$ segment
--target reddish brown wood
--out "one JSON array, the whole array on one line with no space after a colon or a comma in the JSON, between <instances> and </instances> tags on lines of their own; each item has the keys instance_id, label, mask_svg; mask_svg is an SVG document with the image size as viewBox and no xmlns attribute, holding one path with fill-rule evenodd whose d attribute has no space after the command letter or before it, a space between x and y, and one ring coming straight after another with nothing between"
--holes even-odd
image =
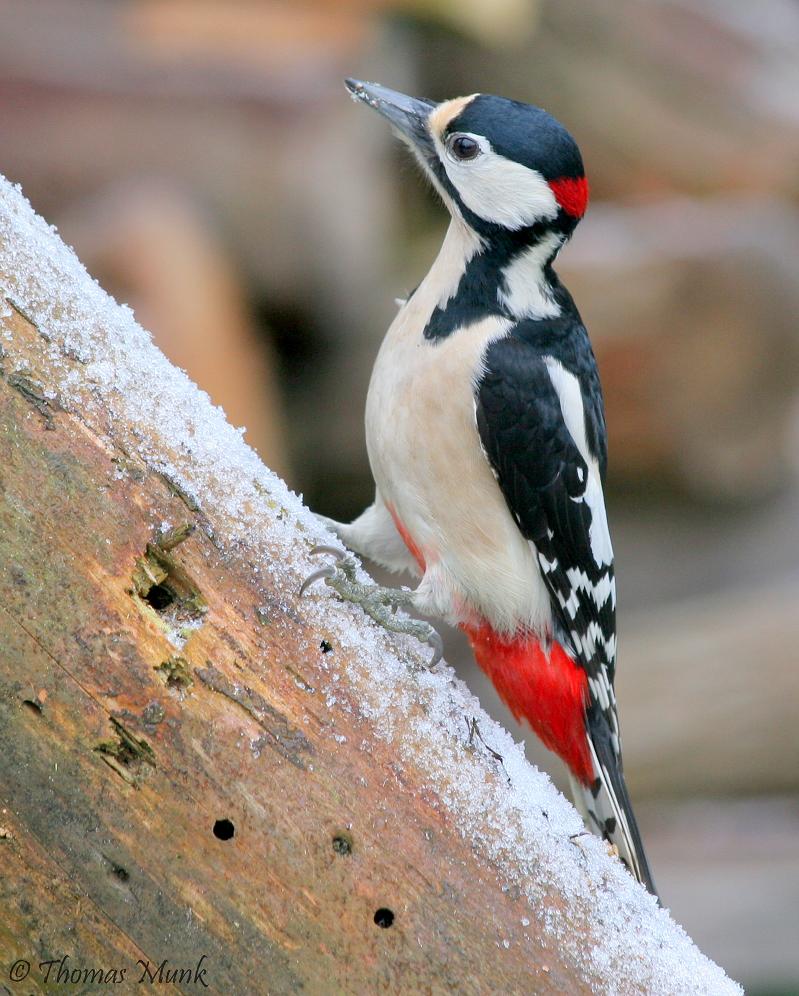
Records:
<instances>
[{"instance_id":1,"label":"reddish brown wood","mask_svg":"<svg viewBox=\"0 0 799 996\"><path fill-rule=\"evenodd\" d=\"M349 694L350 711L336 710L334 724L346 741L331 749L331 712L315 690L322 680L321 633L267 599L245 561L221 552L210 537L215 523L188 504L159 476L44 398L45 371L37 365L39 332L16 313L6 321L14 332L15 360L30 346L23 382L6 370L0 381L0 827L1 948L3 971L19 957L33 963L27 986L45 989L38 963L68 955L74 967L125 968L132 979L139 959L193 967L203 955L211 991L243 993L581 993L589 990L533 924L522 927L527 902L500 887L496 869L477 857L444 808L434 808L413 765L399 764L389 744L377 738ZM168 640L163 600L147 586L166 582L179 595L179 616L200 622L180 652ZM217 820L233 824L232 840L215 837ZM374 923L381 908L394 913L390 929ZM164 520L184 526L164 539L158 528ZM510 942L509 950L497 950L497 931Z\"/></svg>"}]
</instances>

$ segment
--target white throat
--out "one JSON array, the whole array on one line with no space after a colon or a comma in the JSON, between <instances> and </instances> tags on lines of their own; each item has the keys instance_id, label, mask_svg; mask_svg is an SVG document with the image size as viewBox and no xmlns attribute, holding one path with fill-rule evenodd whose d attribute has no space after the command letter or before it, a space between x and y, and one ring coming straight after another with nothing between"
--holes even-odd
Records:
<instances>
[{"instance_id":1,"label":"white throat","mask_svg":"<svg viewBox=\"0 0 799 996\"><path fill-rule=\"evenodd\" d=\"M414 296L417 303L425 302L431 312L437 307L443 309L451 298L455 296L461 279L469 262L476 253L480 251L482 243L480 237L457 216L453 216L440 249L438 255Z\"/></svg>"}]
</instances>

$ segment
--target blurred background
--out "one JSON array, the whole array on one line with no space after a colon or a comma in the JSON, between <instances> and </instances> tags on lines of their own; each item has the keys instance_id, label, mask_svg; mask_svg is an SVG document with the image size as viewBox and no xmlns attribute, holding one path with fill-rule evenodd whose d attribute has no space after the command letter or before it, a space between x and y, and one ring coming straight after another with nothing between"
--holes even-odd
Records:
<instances>
[{"instance_id":1,"label":"blurred background","mask_svg":"<svg viewBox=\"0 0 799 996\"><path fill-rule=\"evenodd\" d=\"M400 297L416 285L435 255L447 218L381 120L346 99L341 78L352 75L439 99L482 90L541 104L566 123L582 146L592 189L592 207L558 266L593 335L606 394L610 440L609 502L619 581L619 691L627 775L664 902L700 945L756 996L799 993L799 329L799 6L791 0L447 0L6 0L0 6L0 168L61 231L102 284L133 308L167 354L210 393L263 456L315 510L346 520L373 498L361 423L370 366ZM492 713L519 731L454 634L448 656ZM564 784L560 762L529 739L528 755Z\"/></svg>"}]
</instances>

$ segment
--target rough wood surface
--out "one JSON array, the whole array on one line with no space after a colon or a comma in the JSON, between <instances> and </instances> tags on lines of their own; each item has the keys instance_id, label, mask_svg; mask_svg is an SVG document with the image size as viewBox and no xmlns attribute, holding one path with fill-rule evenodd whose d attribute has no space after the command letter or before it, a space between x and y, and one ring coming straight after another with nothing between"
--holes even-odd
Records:
<instances>
[{"instance_id":1,"label":"rough wood surface","mask_svg":"<svg viewBox=\"0 0 799 996\"><path fill-rule=\"evenodd\" d=\"M103 298L8 184L0 186L0 343L0 828L0 970L18 992L12 970L30 963L25 992L55 990L42 965L77 973L77 984L93 988L84 971L125 972L114 991L134 991L143 971L203 969L204 977L178 980L177 990L246 993L731 993L739 990L697 951L594 839L574 840L572 814L539 775L525 773L502 741L511 778L442 717L426 717L429 702L441 707L452 681L362 660L369 647L415 659L404 643L373 635L357 613L342 627L328 596L300 605L278 536L307 549L307 525L267 494L270 522L228 502L214 475L231 472L222 462L241 440L223 435L214 470L203 468L202 503L154 467L192 468L197 423L174 435L182 380L133 328L128 317ZM219 431L219 417L197 396L207 431ZM419 693L401 710L380 695L403 696L408 686ZM248 544L241 523L263 529L264 538ZM450 709L477 708L455 688ZM254 472L243 448L241 474Z\"/></svg>"},{"instance_id":2,"label":"rough wood surface","mask_svg":"<svg viewBox=\"0 0 799 996\"><path fill-rule=\"evenodd\" d=\"M493 985L503 992L522 992L533 983L539 992L587 991L541 938L523 944L524 903L498 888L492 870L481 866L442 811L430 808L416 776L354 716L336 716L337 734L354 747L331 751L326 703L315 697L324 632L301 633L303 624L283 617L279 641L262 591L253 589L246 565L220 555L200 517L158 476L101 444L72 416L35 401L41 383L32 369L24 391L7 376L0 381L0 750L0 787L12 837L2 841L5 960L43 961L69 954L74 965L127 966L132 977L137 959L193 966L203 954L217 992L486 992L486 965ZM162 557L173 573L198 591L207 607L180 652L168 638L174 622L135 593L162 519L200 527ZM496 930L484 931L484 919L502 924L517 953L497 959ZM18 315L13 318L15 346L39 334ZM235 836L226 842L213 836L216 820L230 820ZM383 907L396 915L391 929L380 929L373 917Z\"/></svg>"}]
</instances>

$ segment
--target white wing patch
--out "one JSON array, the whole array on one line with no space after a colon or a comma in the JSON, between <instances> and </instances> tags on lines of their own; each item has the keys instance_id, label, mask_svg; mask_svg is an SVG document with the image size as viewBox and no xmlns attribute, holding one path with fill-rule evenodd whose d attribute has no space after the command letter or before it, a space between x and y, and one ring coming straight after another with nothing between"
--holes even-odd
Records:
<instances>
[{"instance_id":1,"label":"white wing patch","mask_svg":"<svg viewBox=\"0 0 799 996\"><path fill-rule=\"evenodd\" d=\"M551 381L558 397L565 424L588 468L588 477L583 495L573 500L586 502L591 510L591 523L589 537L593 557L598 566L607 566L613 563L613 554L598 464L588 449L585 424L585 416L580 385L575 375L566 370L559 361L547 356L544 360Z\"/></svg>"},{"instance_id":2,"label":"white wing patch","mask_svg":"<svg viewBox=\"0 0 799 996\"><path fill-rule=\"evenodd\" d=\"M592 553L597 564L603 566L613 564L613 553L609 530L603 493L597 468L593 469L589 463L589 472L583 499L588 505L591 511L591 523L589 531L589 537Z\"/></svg>"},{"instance_id":3,"label":"white wing patch","mask_svg":"<svg viewBox=\"0 0 799 996\"><path fill-rule=\"evenodd\" d=\"M553 357L547 356L543 360L551 381L559 400L564 421L582 457L590 466L592 459L588 449L585 426L585 422L581 391L579 382L575 375L565 369L561 363Z\"/></svg>"}]
</instances>

